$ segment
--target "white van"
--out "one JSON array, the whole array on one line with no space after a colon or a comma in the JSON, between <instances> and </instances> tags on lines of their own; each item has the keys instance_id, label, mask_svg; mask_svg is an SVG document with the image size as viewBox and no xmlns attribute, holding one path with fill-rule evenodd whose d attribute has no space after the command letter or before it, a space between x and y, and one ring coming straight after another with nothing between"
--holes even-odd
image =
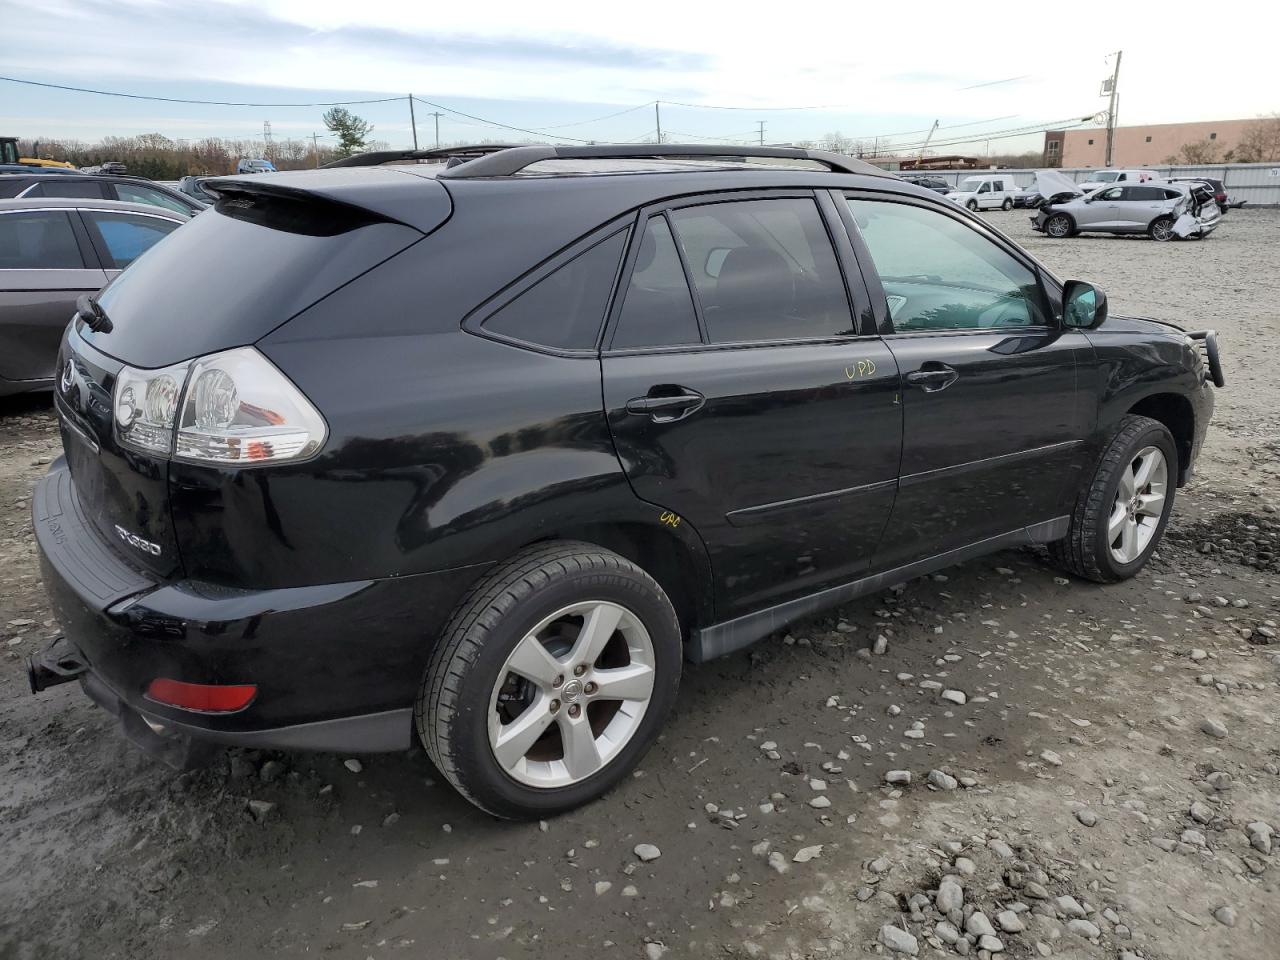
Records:
<instances>
[{"instance_id":1,"label":"white van","mask_svg":"<svg viewBox=\"0 0 1280 960\"><path fill-rule=\"evenodd\" d=\"M1020 190L1010 175L998 172L967 177L960 181L956 189L946 194L947 198L963 205L972 210L999 208L1005 210L1011 209L1014 204L1014 196Z\"/></svg>"},{"instance_id":2,"label":"white van","mask_svg":"<svg viewBox=\"0 0 1280 960\"><path fill-rule=\"evenodd\" d=\"M1158 175L1155 171L1148 169L1104 169L1091 172L1085 181L1081 182L1076 186L1086 194L1102 187L1120 183L1131 184L1139 184L1158 179Z\"/></svg>"}]
</instances>

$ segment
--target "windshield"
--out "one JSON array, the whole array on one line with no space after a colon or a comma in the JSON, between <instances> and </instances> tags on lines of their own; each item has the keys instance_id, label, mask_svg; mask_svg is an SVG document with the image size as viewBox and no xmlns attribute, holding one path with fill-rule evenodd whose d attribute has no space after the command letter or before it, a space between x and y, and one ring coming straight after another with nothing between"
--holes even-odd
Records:
<instances>
[{"instance_id":1,"label":"windshield","mask_svg":"<svg viewBox=\"0 0 1280 960\"><path fill-rule=\"evenodd\" d=\"M963 192L973 192L977 191L982 183L984 182L982 178L969 178L962 181L956 190Z\"/></svg>"},{"instance_id":2,"label":"windshield","mask_svg":"<svg viewBox=\"0 0 1280 960\"><path fill-rule=\"evenodd\" d=\"M1091 175L1089 179L1093 182L1109 183L1115 181L1119 174L1115 171L1098 171Z\"/></svg>"}]
</instances>

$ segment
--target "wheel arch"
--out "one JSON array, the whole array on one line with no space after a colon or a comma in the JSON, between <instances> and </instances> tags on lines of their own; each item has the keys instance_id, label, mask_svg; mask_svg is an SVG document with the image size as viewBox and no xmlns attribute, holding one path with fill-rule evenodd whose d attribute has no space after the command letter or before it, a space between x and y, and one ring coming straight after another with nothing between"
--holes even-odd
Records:
<instances>
[{"instance_id":1,"label":"wheel arch","mask_svg":"<svg viewBox=\"0 0 1280 960\"><path fill-rule=\"evenodd\" d=\"M655 579L667 594L675 608L686 643L697 628L714 622L713 586L709 556L700 538L682 519L671 513L655 509L654 522L636 519L568 524L540 536L526 545L564 540L590 543L612 551L633 562Z\"/></svg>"},{"instance_id":2,"label":"wheel arch","mask_svg":"<svg viewBox=\"0 0 1280 960\"><path fill-rule=\"evenodd\" d=\"M1188 398L1181 394L1173 392L1162 392L1148 395L1129 406L1125 414L1145 416L1162 423L1173 436L1179 459L1177 484L1180 488L1187 482L1195 435L1195 414L1193 406Z\"/></svg>"},{"instance_id":3,"label":"wheel arch","mask_svg":"<svg viewBox=\"0 0 1280 960\"><path fill-rule=\"evenodd\" d=\"M1049 220L1056 216L1061 216L1067 219L1070 225L1070 231L1068 236L1079 231L1079 226L1075 217L1068 212L1062 210L1050 209L1048 211L1049 215L1045 222L1046 229Z\"/></svg>"}]
</instances>

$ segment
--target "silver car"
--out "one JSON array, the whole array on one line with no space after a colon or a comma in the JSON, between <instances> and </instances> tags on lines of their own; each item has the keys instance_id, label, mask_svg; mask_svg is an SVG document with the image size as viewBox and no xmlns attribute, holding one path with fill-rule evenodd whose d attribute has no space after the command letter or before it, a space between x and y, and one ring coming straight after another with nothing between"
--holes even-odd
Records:
<instances>
[{"instance_id":1,"label":"silver car","mask_svg":"<svg viewBox=\"0 0 1280 960\"><path fill-rule=\"evenodd\" d=\"M1202 183L1151 183L1107 187L1082 196L1043 205L1032 222L1033 228L1055 238L1074 236L1081 232L1103 232L1121 234L1146 234L1154 240L1165 241L1187 236L1206 237L1217 225L1221 213L1213 199L1212 190Z\"/></svg>"},{"instance_id":2,"label":"silver car","mask_svg":"<svg viewBox=\"0 0 1280 960\"><path fill-rule=\"evenodd\" d=\"M80 198L74 199L31 197L22 199L0 200L0 396L50 388L61 335L76 310L76 299L83 294L96 292L141 254L189 219L186 214L146 204Z\"/></svg>"}]
</instances>

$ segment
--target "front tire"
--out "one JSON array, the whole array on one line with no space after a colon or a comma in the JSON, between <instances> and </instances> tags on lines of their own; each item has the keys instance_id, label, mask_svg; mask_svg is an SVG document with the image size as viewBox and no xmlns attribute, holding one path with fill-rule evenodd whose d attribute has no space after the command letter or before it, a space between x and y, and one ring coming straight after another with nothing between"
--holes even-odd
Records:
<instances>
[{"instance_id":1,"label":"front tire","mask_svg":"<svg viewBox=\"0 0 1280 960\"><path fill-rule=\"evenodd\" d=\"M681 630L673 607L662 588L640 568L608 550L585 543L558 542L523 551L482 579L459 605L434 650L415 704L415 726L432 762L463 796L493 816L527 820L565 812L605 794L635 766L654 739L675 701L681 669Z\"/></svg>"},{"instance_id":2,"label":"front tire","mask_svg":"<svg viewBox=\"0 0 1280 960\"><path fill-rule=\"evenodd\" d=\"M979 206L976 200L970 199L966 204L967 209L975 213L979 210Z\"/></svg>"},{"instance_id":3,"label":"front tire","mask_svg":"<svg viewBox=\"0 0 1280 960\"><path fill-rule=\"evenodd\" d=\"M1074 234L1075 226L1071 217L1065 214L1059 213L1049 216L1044 225L1044 230L1047 235L1056 238L1065 238Z\"/></svg>"},{"instance_id":4,"label":"front tire","mask_svg":"<svg viewBox=\"0 0 1280 960\"><path fill-rule=\"evenodd\" d=\"M1055 563L1074 575L1101 583L1117 582L1135 576L1159 545L1172 509L1179 463L1173 438L1164 424L1146 417L1130 415L1124 418L1102 453L1089 486L1080 492L1071 517L1068 535L1048 547Z\"/></svg>"}]
</instances>

